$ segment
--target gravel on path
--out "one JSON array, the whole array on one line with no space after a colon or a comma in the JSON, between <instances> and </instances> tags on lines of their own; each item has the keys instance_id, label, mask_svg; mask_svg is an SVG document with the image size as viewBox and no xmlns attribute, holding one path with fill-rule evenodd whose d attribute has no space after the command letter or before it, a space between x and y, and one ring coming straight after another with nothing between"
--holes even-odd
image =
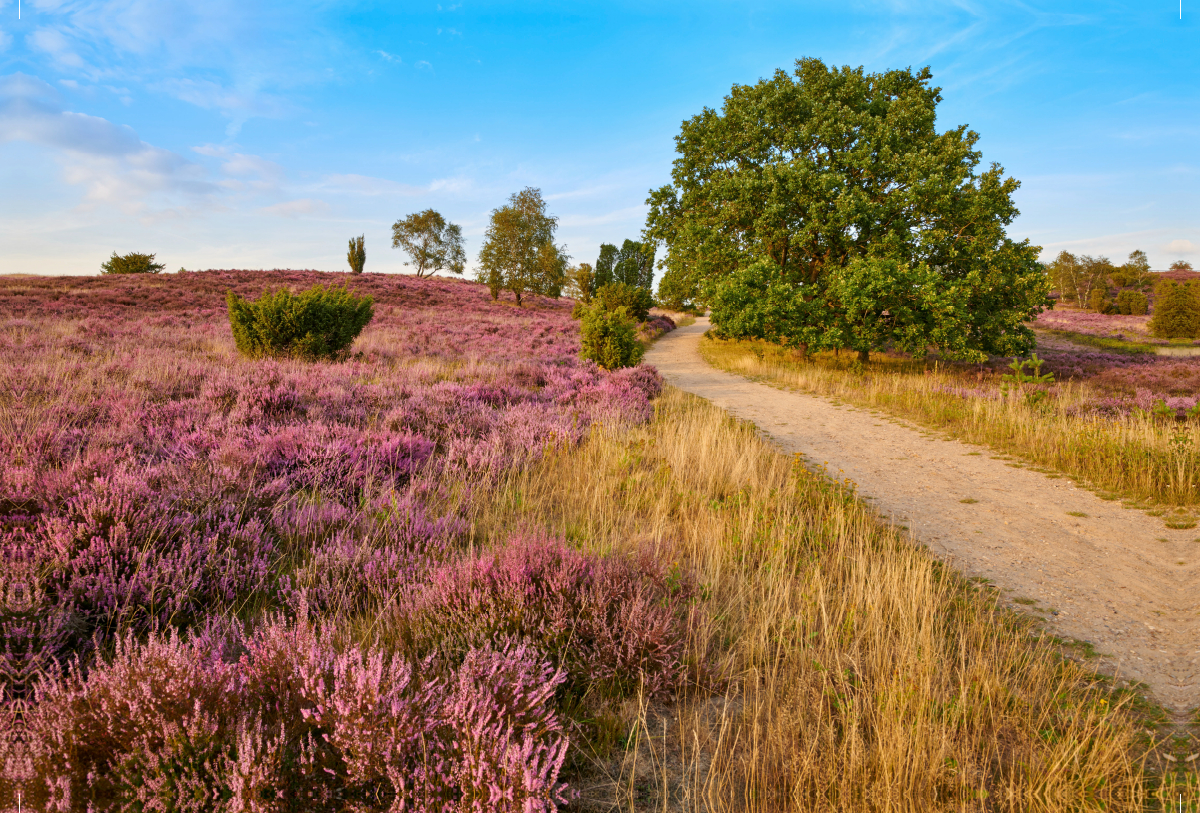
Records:
<instances>
[{"instance_id":1,"label":"gravel on path","mask_svg":"<svg viewBox=\"0 0 1200 813\"><path fill-rule=\"evenodd\" d=\"M1156 699L1178 719L1200 704L1200 547L1196 529L1188 531L1165 529L1162 520L1102 499L1070 482L996 460L987 448L936 438L888 417L809 394L779 388L714 369L699 356L698 347L709 320L703 319L665 335L647 353L645 361L655 366L669 384L705 398L739 418L751 421L788 453L802 453L812 468L854 483L860 495L883 516L907 529L933 553L967 576L984 576L1014 599L1035 600L1025 608L1044 617L1048 632L1092 644L1102 657L1092 663L1099 671L1146 683Z\"/></svg>"}]
</instances>

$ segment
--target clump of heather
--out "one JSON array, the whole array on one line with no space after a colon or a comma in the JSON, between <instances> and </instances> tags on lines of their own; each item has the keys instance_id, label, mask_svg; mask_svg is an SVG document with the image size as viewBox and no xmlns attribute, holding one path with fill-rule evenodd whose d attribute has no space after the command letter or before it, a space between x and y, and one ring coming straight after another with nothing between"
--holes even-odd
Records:
<instances>
[{"instance_id":1,"label":"clump of heather","mask_svg":"<svg viewBox=\"0 0 1200 813\"><path fill-rule=\"evenodd\" d=\"M593 689L628 697L640 689L651 697L667 695L677 689L685 677L684 651L697 588L680 572L643 557L585 555L559 539L517 537L491 551L450 562L435 570L398 609L409 635L443 653L468 651L498 638L515 638L536 646L567 672L565 691L579 697Z\"/></svg>"},{"instance_id":2,"label":"clump of heather","mask_svg":"<svg viewBox=\"0 0 1200 813\"><path fill-rule=\"evenodd\" d=\"M567 788L558 779L568 742L551 700L564 676L528 646L505 641L473 649L455 666L428 658L419 661L373 647L337 646L333 638L303 618L293 624L275 618L237 644L243 653L235 660L210 637L152 633L143 643L129 635L117 640L115 653L84 670L77 661L39 687L36 706L27 719L30 757L41 780L30 789L48 810L66 811L97 802L128 810L258 810L319 808L339 801L418 811L535 811L552 809L567 799Z\"/></svg>"}]
</instances>

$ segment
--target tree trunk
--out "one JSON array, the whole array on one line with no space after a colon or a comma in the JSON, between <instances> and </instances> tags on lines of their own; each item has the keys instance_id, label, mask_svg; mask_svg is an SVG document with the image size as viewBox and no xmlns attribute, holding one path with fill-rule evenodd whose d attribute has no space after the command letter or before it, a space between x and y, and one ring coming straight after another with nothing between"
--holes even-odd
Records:
<instances>
[{"instance_id":1,"label":"tree trunk","mask_svg":"<svg viewBox=\"0 0 1200 813\"><path fill-rule=\"evenodd\" d=\"M858 353L858 362L865 364L869 362L869 350L859 350Z\"/></svg>"}]
</instances>

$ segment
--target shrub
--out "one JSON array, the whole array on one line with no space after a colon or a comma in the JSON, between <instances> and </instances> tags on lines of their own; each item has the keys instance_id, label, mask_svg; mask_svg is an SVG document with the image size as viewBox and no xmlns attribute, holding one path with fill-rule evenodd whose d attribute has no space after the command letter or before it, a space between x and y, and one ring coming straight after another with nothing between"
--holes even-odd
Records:
<instances>
[{"instance_id":1,"label":"shrub","mask_svg":"<svg viewBox=\"0 0 1200 813\"><path fill-rule=\"evenodd\" d=\"M369 296L359 297L342 288L328 288L318 285L296 296L284 288L273 294L265 293L256 301L248 302L230 291L227 295L230 322L238 350L248 357L287 356L312 360L343 357L353 341L373 317L373 299Z\"/></svg>"},{"instance_id":2,"label":"shrub","mask_svg":"<svg viewBox=\"0 0 1200 813\"><path fill-rule=\"evenodd\" d=\"M1178 338L1195 338L1200 335L1200 287L1195 283L1183 283L1168 279L1159 282L1156 288L1154 312L1149 324L1150 332L1157 337L1169 339Z\"/></svg>"},{"instance_id":3,"label":"shrub","mask_svg":"<svg viewBox=\"0 0 1200 813\"><path fill-rule=\"evenodd\" d=\"M607 370L634 366L641 361L644 350L636 335L636 325L629 317L625 309L608 310L598 304L584 310L582 317L580 358L592 360Z\"/></svg>"},{"instance_id":4,"label":"shrub","mask_svg":"<svg viewBox=\"0 0 1200 813\"><path fill-rule=\"evenodd\" d=\"M1125 315L1145 315L1148 311L1148 297L1143 292L1132 290L1123 290L1118 293L1116 300L1116 308L1118 313Z\"/></svg>"},{"instance_id":5,"label":"shrub","mask_svg":"<svg viewBox=\"0 0 1200 813\"><path fill-rule=\"evenodd\" d=\"M1113 303L1108 299L1107 290L1102 287L1099 287L1092 290L1089 299L1089 308L1098 313L1109 314L1113 312Z\"/></svg>"},{"instance_id":6,"label":"shrub","mask_svg":"<svg viewBox=\"0 0 1200 813\"><path fill-rule=\"evenodd\" d=\"M601 309L608 311L615 311L621 308L625 308L627 314L638 322L644 322L648 318L649 310L653 305L653 300L649 291L643 288L630 286L623 283L610 283L599 288L596 292L594 298Z\"/></svg>"},{"instance_id":7,"label":"shrub","mask_svg":"<svg viewBox=\"0 0 1200 813\"><path fill-rule=\"evenodd\" d=\"M350 238L347 258L353 274L362 274L365 263L365 236L361 235L358 238Z\"/></svg>"},{"instance_id":8,"label":"shrub","mask_svg":"<svg viewBox=\"0 0 1200 813\"><path fill-rule=\"evenodd\" d=\"M137 274L146 273L155 274L159 273L165 268L165 264L156 263L154 254L131 253L124 255L118 255L114 251L110 259L101 265L101 274Z\"/></svg>"}]
</instances>

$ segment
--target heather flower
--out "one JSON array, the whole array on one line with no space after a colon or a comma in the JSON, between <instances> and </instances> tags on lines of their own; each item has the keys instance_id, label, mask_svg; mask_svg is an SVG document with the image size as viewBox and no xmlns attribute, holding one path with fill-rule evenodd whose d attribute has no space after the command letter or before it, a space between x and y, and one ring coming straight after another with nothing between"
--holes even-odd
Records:
<instances>
[{"instance_id":1,"label":"heather flower","mask_svg":"<svg viewBox=\"0 0 1200 813\"><path fill-rule=\"evenodd\" d=\"M591 685L607 686L621 694L631 694L641 685L649 696L667 695L681 684L685 670L683 659L694 588L686 578L672 582L671 574L649 558L586 556L559 539L515 538L493 551L444 565L423 582L416 595L401 607L418 638L434 642L442 649L462 651L501 637L524 641L545 652L568 672L567 690L581 697Z\"/></svg>"}]
</instances>

